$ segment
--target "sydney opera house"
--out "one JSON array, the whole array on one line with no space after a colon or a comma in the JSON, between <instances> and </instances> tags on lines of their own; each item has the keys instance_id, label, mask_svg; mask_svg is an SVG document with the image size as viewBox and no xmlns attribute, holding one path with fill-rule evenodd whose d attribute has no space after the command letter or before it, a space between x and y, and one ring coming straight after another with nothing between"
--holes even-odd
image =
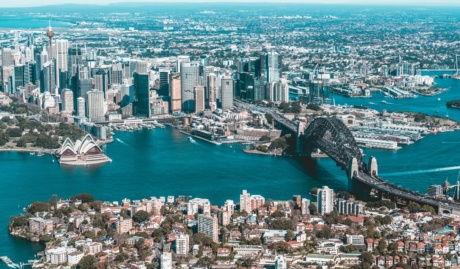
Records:
<instances>
[{"instance_id":1,"label":"sydney opera house","mask_svg":"<svg viewBox=\"0 0 460 269\"><path fill-rule=\"evenodd\" d=\"M78 140L74 143L68 138L66 138L60 149L56 150L56 156L58 159L60 164L71 165L89 165L100 164L113 161L105 155L103 151L96 143L88 133L82 140Z\"/></svg>"}]
</instances>

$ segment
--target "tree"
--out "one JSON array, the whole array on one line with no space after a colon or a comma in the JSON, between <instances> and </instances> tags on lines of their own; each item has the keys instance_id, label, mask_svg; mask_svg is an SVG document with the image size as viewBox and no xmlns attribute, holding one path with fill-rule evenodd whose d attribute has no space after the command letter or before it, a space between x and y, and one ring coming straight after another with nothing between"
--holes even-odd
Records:
<instances>
[{"instance_id":1,"label":"tree","mask_svg":"<svg viewBox=\"0 0 460 269\"><path fill-rule=\"evenodd\" d=\"M430 212L431 215L435 215L435 210L432 206L426 205L424 205L421 209L421 211L426 212Z\"/></svg>"},{"instance_id":2,"label":"tree","mask_svg":"<svg viewBox=\"0 0 460 269\"><path fill-rule=\"evenodd\" d=\"M315 204L310 204L309 206L309 210L311 215L315 215L319 213L318 212L317 208Z\"/></svg>"},{"instance_id":3,"label":"tree","mask_svg":"<svg viewBox=\"0 0 460 269\"><path fill-rule=\"evenodd\" d=\"M141 210L137 212L133 215L132 220L138 223L139 223L143 222L149 218L149 216L148 212L144 211L145 210Z\"/></svg>"},{"instance_id":4,"label":"tree","mask_svg":"<svg viewBox=\"0 0 460 269\"><path fill-rule=\"evenodd\" d=\"M86 255L88 256L84 256L80 261L77 266L77 268L82 269L95 269L96 258L92 255Z\"/></svg>"},{"instance_id":5,"label":"tree","mask_svg":"<svg viewBox=\"0 0 460 269\"><path fill-rule=\"evenodd\" d=\"M285 235L285 240L287 241L291 241L295 236L295 235L293 231L289 229Z\"/></svg>"},{"instance_id":6,"label":"tree","mask_svg":"<svg viewBox=\"0 0 460 269\"><path fill-rule=\"evenodd\" d=\"M27 208L27 212L31 214L34 214L38 212L47 212L49 209L49 204L47 203L45 203L37 201L33 203Z\"/></svg>"},{"instance_id":7,"label":"tree","mask_svg":"<svg viewBox=\"0 0 460 269\"><path fill-rule=\"evenodd\" d=\"M414 202L410 202L408 205L409 212L412 213L416 213L420 211L421 210L421 206L418 203Z\"/></svg>"},{"instance_id":8,"label":"tree","mask_svg":"<svg viewBox=\"0 0 460 269\"><path fill-rule=\"evenodd\" d=\"M361 255L361 259L363 263L365 263L372 264L374 260L373 257L372 253L368 252L362 252Z\"/></svg>"},{"instance_id":9,"label":"tree","mask_svg":"<svg viewBox=\"0 0 460 269\"><path fill-rule=\"evenodd\" d=\"M385 239L381 239L379 242L378 247L377 246L379 253L383 254L387 250L387 246L388 246L386 241Z\"/></svg>"},{"instance_id":10,"label":"tree","mask_svg":"<svg viewBox=\"0 0 460 269\"><path fill-rule=\"evenodd\" d=\"M83 193L76 195L76 198L82 201L82 203L89 203L94 202L94 198L93 195L84 193Z\"/></svg>"}]
</instances>

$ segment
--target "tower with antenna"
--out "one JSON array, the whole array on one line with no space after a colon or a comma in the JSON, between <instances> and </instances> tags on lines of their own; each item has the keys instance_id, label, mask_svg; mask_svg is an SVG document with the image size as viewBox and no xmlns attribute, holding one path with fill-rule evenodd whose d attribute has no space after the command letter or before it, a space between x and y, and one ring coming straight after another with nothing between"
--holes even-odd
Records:
<instances>
[{"instance_id":1,"label":"tower with antenna","mask_svg":"<svg viewBox=\"0 0 460 269\"><path fill-rule=\"evenodd\" d=\"M53 38L55 34L53 31L49 20L49 24L46 35L48 36L49 40L49 59L52 63L54 57L52 49L52 38ZM50 67L49 76L49 90L51 94L52 88L52 74L51 69L53 65L51 63Z\"/></svg>"}]
</instances>

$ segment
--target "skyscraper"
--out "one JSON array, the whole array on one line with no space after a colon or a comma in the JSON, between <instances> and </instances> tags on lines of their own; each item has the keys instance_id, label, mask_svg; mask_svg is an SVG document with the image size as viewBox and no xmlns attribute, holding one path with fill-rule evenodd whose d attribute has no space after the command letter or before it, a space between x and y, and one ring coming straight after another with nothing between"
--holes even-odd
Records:
<instances>
[{"instance_id":1,"label":"skyscraper","mask_svg":"<svg viewBox=\"0 0 460 269\"><path fill-rule=\"evenodd\" d=\"M200 85L199 72L199 63L187 63L181 62L181 88L182 106L182 110L187 113L191 113L195 111L194 88Z\"/></svg>"},{"instance_id":2,"label":"skyscraper","mask_svg":"<svg viewBox=\"0 0 460 269\"><path fill-rule=\"evenodd\" d=\"M61 91L62 109L63 112L67 113L72 114L72 113L74 109L73 92L69 89L65 89Z\"/></svg>"},{"instance_id":3,"label":"skyscraper","mask_svg":"<svg viewBox=\"0 0 460 269\"><path fill-rule=\"evenodd\" d=\"M69 45L68 40L61 39L57 39L55 42L55 49L56 67L56 71L58 75L60 72L67 72L68 70L68 55ZM62 83L59 79L56 84L60 87L62 87L63 81Z\"/></svg>"},{"instance_id":4,"label":"skyscraper","mask_svg":"<svg viewBox=\"0 0 460 269\"><path fill-rule=\"evenodd\" d=\"M269 52L266 57L267 58L268 76L268 82L274 81L278 81L280 79L281 67L280 65L281 61L279 54L276 52Z\"/></svg>"},{"instance_id":5,"label":"skyscraper","mask_svg":"<svg viewBox=\"0 0 460 269\"><path fill-rule=\"evenodd\" d=\"M82 97L78 97L77 100L77 116L80 117L85 117L85 99Z\"/></svg>"},{"instance_id":6,"label":"skyscraper","mask_svg":"<svg viewBox=\"0 0 460 269\"><path fill-rule=\"evenodd\" d=\"M133 74L134 82L134 95L135 99L134 102L134 115L142 117L151 117L150 102L150 96L149 79L149 75L145 73L140 73L136 72Z\"/></svg>"},{"instance_id":7,"label":"skyscraper","mask_svg":"<svg viewBox=\"0 0 460 269\"><path fill-rule=\"evenodd\" d=\"M208 106L211 111L215 111L217 107L216 97L217 95L217 90L216 83L217 79L216 75L211 73L207 78L207 89L208 95L207 93L208 99Z\"/></svg>"},{"instance_id":8,"label":"skyscraper","mask_svg":"<svg viewBox=\"0 0 460 269\"><path fill-rule=\"evenodd\" d=\"M189 63L190 61L190 57L188 56L178 56L177 59L176 68L176 72L180 72L182 71L181 67L181 63Z\"/></svg>"},{"instance_id":9,"label":"skyscraper","mask_svg":"<svg viewBox=\"0 0 460 269\"><path fill-rule=\"evenodd\" d=\"M90 120L92 122L101 122L105 120L104 109L104 93L98 89L87 92L86 105L87 116Z\"/></svg>"},{"instance_id":10,"label":"skyscraper","mask_svg":"<svg viewBox=\"0 0 460 269\"><path fill-rule=\"evenodd\" d=\"M205 104L204 87L202 86L196 86L194 90L195 94L195 113L197 113L201 112L205 110Z\"/></svg>"},{"instance_id":11,"label":"skyscraper","mask_svg":"<svg viewBox=\"0 0 460 269\"><path fill-rule=\"evenodd\" d=\"M198 232L206 235L212 238L213 242L218 243L218 220L216 215L212 216L199 215L198 218Z\"/></svg>"},{"instance_id":12,"label":"skyscraper","mask_svg":"<svg viewBox=\"0 0 460 269\"><path fill-rule=\"evenodd\" d=\"M232 78L230 77L223 77L221 81L221 86L222 96L220 101L221 105L221 108L224 110L229 109L233 107L233 100L234 86L234 82Z\"/></svg>"},{"instance_id":13,"label":"skyscraper","mask_svg":"<svg viewBox=\"0 0 460 269\"><path fill-rule=\"evenodd\" d=\"M2 66L5 67L13 66L14 65L14 61L12 53L12 50L9 48L3 48L2 51Z\"/></svg>"},{"instance_id":14,"label":"skyscraper","mask_svg":"<svg viewBox=\"0 0 460 269\"><path fill-rule=\"evenodd\" d=\"M334 190L327 187L328 186L322 186L324 187L320 189L319 188L317 193L318 205L318 212L322 215L330 213L334 208Z\"/></svg>"},{"instance_id":15,"label":"skyscraper","mask_svg":"<svg viewBox=\"0 0 460 269\"><path fill-rule=\"evenodd\" d=\"M171 107L171 112L178 112L182 110L181 89L181 77L180 73L171 73L170 78L170 89L171 101L170 109Z\"/></svg>"}]
</instances>

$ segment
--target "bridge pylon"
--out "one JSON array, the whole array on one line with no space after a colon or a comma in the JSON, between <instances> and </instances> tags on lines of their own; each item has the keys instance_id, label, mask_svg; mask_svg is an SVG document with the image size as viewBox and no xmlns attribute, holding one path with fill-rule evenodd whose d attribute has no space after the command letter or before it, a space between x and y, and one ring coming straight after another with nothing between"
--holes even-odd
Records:
<instances>
[{"instance_id":1,"label":"bridge pylon","mask_svg":"<svg viewBox=\"0 0 460 269\"><path fill-rule=\"evenodd\" d=\"M350 161L350 162L347 175L348 177L348 188L351 193L353 193L353 188L354 184L353 179L356 174L357 176L358 170L359 172L359 167L357 159L353 157Z\"/></svg>"},{"instance_id":2,"label":"bridge pylon","mask_svg":"<svg viewBox=\"0 0 460 269\"><path fill-rule=\"evenodd\" d=\"M300 155L301 153L302 155L302 149L301 138L304 133L306 126L307 125L303 122L299 122L297 127L296 142L296 153Z\"/></svg>"},{"instance_id":3,"label":"bridge pylon","mask_svg":"<svg viewBox=\"0 0 460 269\"><path fill-rule=\"evenodd\" d=\"M369 159L369 165L368 163L369 171L369 175L372 176L378 176L378 168L377 159L375 157L371 156Z\"/></svg>"}]
</instances>

